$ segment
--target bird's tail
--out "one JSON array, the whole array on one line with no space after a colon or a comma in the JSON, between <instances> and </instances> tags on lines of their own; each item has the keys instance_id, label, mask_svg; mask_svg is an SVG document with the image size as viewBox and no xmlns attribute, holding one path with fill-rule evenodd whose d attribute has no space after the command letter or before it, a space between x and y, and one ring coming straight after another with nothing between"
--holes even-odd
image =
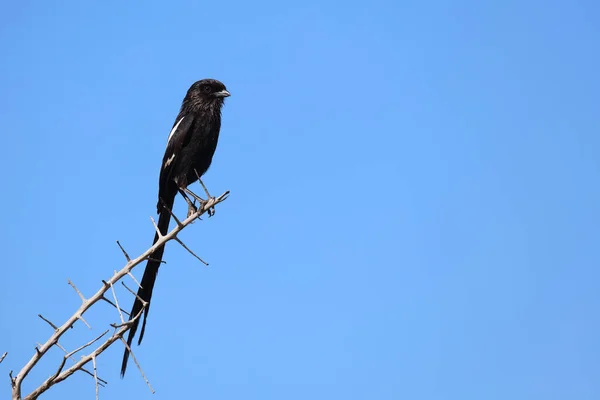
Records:
<instances>
[{"instance_id":1,"label":"bird's tail","mask_svg":"<svg viewBox=\"0 0 600 400\"><path fill-rule=\"evenodd\" d=\"M151 254L146 266L137 294L138 297L144 300L147 304L144 310L142 327L138 341L140 345L144 335L147 315L148 315L152 293L164 251L164 246L160 246ZM168 231L171 214L163 208L159 210L158 228L162 235L166 235ZM134 321L129 331L127 342L131 349L133 339L137 330L141 317ZM136 297L129 317L131 320L139 314L143 306L142 302ZM171 210L174 204L175 194L171 196L165 196L162 200L164 206ZM125 375L129 354L127 347L124 352L121 371L121 378ZM154 236L153 245L160 239L158 233Z\"/></svg>"}]
</instances>

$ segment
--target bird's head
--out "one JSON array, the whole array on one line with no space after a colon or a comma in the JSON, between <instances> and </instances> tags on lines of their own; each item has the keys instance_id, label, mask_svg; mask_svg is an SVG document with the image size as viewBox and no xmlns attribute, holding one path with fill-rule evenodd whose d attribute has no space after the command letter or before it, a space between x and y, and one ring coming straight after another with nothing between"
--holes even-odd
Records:
<instances>
[{"instance_id":1,"label":"bird's head","mask_svg":"<svg viewBox=\"0 0 600 400\"><path fill-rule=\"evenodd\" d=\"M205 103L223 102L225 98L230 96L230 94L223 83L214 79L204 79L196 82L191 86L186 97L188 97L197 101L199 100Z\"/></svg>"}]
</instances>

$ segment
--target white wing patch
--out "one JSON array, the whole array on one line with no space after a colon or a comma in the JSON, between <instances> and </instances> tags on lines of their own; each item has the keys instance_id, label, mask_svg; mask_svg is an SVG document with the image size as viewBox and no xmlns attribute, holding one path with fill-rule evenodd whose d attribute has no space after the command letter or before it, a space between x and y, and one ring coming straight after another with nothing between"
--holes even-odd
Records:
<instances>
[{"instance_id":1,"label":"white wing patch","mask_svg":"<svg viewBox=\"0 0 600 400\"><path fill-rule=\"evenodd\" d=\"M168 158L163 167L163 169L170 165L175 158L175 153L171 155L172 156Z\"/></svg>"},{"instance_id":2,"label":"white wing patch","mask_svg":"<svg viewBox=\"0 0 600 400\"><path fill-rule=\"evenodd\" d=\"M178 127L185 117L185 116L181 118L173 128L170 133L168 137L167 145L171 139L174 134L177 130Z\"/></svg>"}]
</instances>

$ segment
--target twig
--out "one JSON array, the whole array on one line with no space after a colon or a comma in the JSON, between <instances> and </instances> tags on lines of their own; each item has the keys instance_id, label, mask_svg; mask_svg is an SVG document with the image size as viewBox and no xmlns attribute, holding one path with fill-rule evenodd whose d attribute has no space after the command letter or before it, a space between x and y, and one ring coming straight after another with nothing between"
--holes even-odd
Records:
<instances>
[{"instance_id":1,"label":"twig","mask_svg":"<svg viewBox=\"0 0 600 400\"><path fill-rule=\"evenodd\" d=\"M114 307L117 308L117 304L116 306L112 301L108 299L104 296L103 295L102 299ZM128 312L120 308L118 308L120 311L128 316L131 315Z\"/></svg>"},{"instance_id":2,"label":"twig","mask_svg":"<svg viewBox=\"0 0 600 400\"><path fill-rule=\"evenodd\" d=\"M72 280L68 280L68 284L72 286L73 288L77 293L82 301L83 302L87 301L83 295L71 281Z\"/></svg>"},{"instance_id":3,"label":"twig","mask_svg":"<svg viewBox=\"0 0 600 400\"><path fill-rule=\"evenodd\" d=\"M55 345L60 348L72 361L77 362L77 360L72 356L68 356L69 352L59 343ZM98 377L98 379L100 382L100 386L105 387L103 386L109 383L103 379ZM91 376L94 377L94 376L91 372L86 369L82 367L80 370L85 373L86 373Z\"/></svg>"},{"instance_id":4,"label":"twig","mask_svg":"<svg viewBox=\"0 0 600 400\"><path fill-rule=\"evenodd\" d=\"M100 399L99 398L99 386L97 374L96 359L95 354L92 358L93 370L95 382L95 388L96 400Z\"/></svg>"},{"instance_id":5,"label":"twig","mask_svg":"<svg viewBox=\"0 0 600 400\"><path fill-rule=\"evenodd\" d=\"M209 264L203 260L198 256L190 249L177 237L173 238L192 255L205 265L208 266Z\"/></svg>"},{"instance_id":6,"label":"twig","mask_svg":"<svg viewBox=\"0 0 600 400\"><path fill-rule=\"evenodd\" d=\"M118 240L116 242L123 253L128 263L129 262L131 261L131 260L128 254L124 249Z\"/></svg>"},{"instance_id":7,"label":"twig","mask_svg":"<svg viewBox=\"0 0 600 400\"><path fill-rule=\"evenodd\" d=\"M38 314L38 317L45 321L47 323L56 331L60 330L59 329L59 328L47 319L42 316L41 314Z\"/></svg>"},{"instance_id":8,"label":"twig","mask_svg":"<svg viewBox=\"0 0 600 400\"><path fill-rule=\"evenodd\" d=\"M66 362L67 358L67 356L64 356L59 365L56 372L49 378L48 377L49 384L52 384L62 371Z\"/></svg>"},{"instance_id":9,"label":"twig","mask_svg":"<svg viewBox=\"0 0 600 400\"><path fill-rule=\"evenodd\" d=\"M113 284L111 283L110 285L113 297L115 301L116 305L121 321L122 322L124 323L125 321L122 314L114 288ZM116 271L115 272L116 274Z\"/></svg>"},{"instance_id":10,"label":"twig","mask_svg":"<svg viewBox=\"0 0 600 400\"><path fill-rule=\"evenodd\" d=\"M142 288L141 284L138 282L134 275L130 272L128 272L128 274L132 280L136 283L139 288Z\"/></svg>"},{"instance_id":11,"label":"twig","mask_svg":"<svg viewBox=\"0 0 600 400\"><path fill-rule=\"evenodd\" d=\"M15 376L11 371L12 400L34 400L51 387L67 378L77 370L86 371L83 367L92 360L92 356L96 357L117 340L122 339L124 333L130 329L132 324L146 307L142 307L139 314L127 322L90 354L83 357L68 369L64 370L55 378L50 377L26 396L22 396L22 385L24 380L45 354L55 345L60 347L59 340L74 324L78 319L90 326L83 318L83 314L96 303L106 298L105 294L109 289L113 285L131 272L134 267L147 260L154 254L157 249L163 246L169 241L175 238L179 232L217 204L225 200L229 194L228 190L217 198L212 198L194 213L189 216L165 235L160 234L153 218L152 220L160 238L149 248L136 258L129 261L121 270L98 289L96 293L87 299L83 295L69 279L68 283L74 288L82 301L82 304L77 309L62 325L56 326L48 320L40 315L42 319L52 327L54 331L47 341L37 348L30 359Z\"/></svg>"},{"instance_id":12,"label":"twig","mask_svg":"<svg viewBox=\"0 0 600 400\"><path fill-rule=\"evenodd\" d=\"M92 329L90 325L87 322L82 316L78 316L78 319L82 321L88 328L89 329L91 330Z\"/></svg>"},{"instance_id":13,"label":"twig","mask_svg":"<svg viewBox=\"0 0 600 400\"><path fill-rule=\"evenodd\" d=\"M163 209L165 209L171 216L176 222L179 227L183 227L183 225L182 223L170 208L165 205L163 205Z\"/></svg>"},{"instance_id":14,"label":"twig","mask_svg":"<svg viewBox=\"0 0 600 400\"><path fill-rule=\"evenodd\" d=\"M114 332L110 337L91 353L86 356L84 356L72 366L66 370L62 371L59 375L50 377L31 393L24 398L24 400L35 400L44 392L52 386L65 380L75 372L79 370L83 370L83 366L90 362L92 357L96 357L103 352L113 343L122 337L125 332L129 330L134 321L138 319L144 309L143 306L141 311L131 320L126 323L124 327ZM15 397L13 394L13 399L20 399L20 397ZM19 380L18 376L14 379ZM16 388L13 388L13 392L17 389Z\"/></svg>"},{"instance_id":15,"label":"twig","mask_svg":"<svg viewBox=\"0 0 600 400\"><path fill-rule=\"evenodd\" d=\"M132 294L141 302L144 307L147 306L147 302L140 297L137 293L132 290L123 282L120 283Z\"/></svg>"},{"instance_id":16,"label":"twig","mask_svg":"<svg viewBox=\"0 0 600 400\"><path fill-rule=\"evenodd\" d=\"M8 352L4 352L2 356L0 358L0 363L2 363L6 356L7 356Z\"/></svg>"},{"instance_id":17,"label":"twig","mask_svg":"<svg viewBox=\"0 0 600 400\"><path fill-rule=\"evenodd\" d=\"M53 383L60 374L61 373L63 369L67 359L72 358L73 355L85 348L88 347L94 343L102 337L107 333L108 333L108 329L106 331L96 338L80 347L70 352L64 356L57 370L53 376L49 378L49 383Z\"/></svg>"},{"instance_id":18,"label":"twig","mask_svg":"<svg viewBox=\"0 0 600 400\"><path fill-rule=\"evenodd\" d=\"M91 341L83 345L72 351L65 356L67 358L73 356L73 355L87 347L88 347L100 339L107 333L110 331L108 330L106 330L100 335Z\"/></svg>"},{"instance_id":19,"label":"twig","mask_svg":"<svg viewBox=\"0 0 600 400\"><path fill-rule=\"evenodd\" d=\"M129 352L129 353L134 361L151 392L154 394L155 392L146 376L145 375L142 369L135 356L130 347L125 340L121 337L120 339Z\"/></svg>"},{"instance_id":20,"label":"twig","mask_svg":"<svg viewBox=\"0 0 600 400\"><path fill-rule=\"evenodd\" d=\"M150 217L151 220L154 227L159 238L159 239L163 237L163 236L158 227L153 217Z\"/></svg>"}]
</instances>

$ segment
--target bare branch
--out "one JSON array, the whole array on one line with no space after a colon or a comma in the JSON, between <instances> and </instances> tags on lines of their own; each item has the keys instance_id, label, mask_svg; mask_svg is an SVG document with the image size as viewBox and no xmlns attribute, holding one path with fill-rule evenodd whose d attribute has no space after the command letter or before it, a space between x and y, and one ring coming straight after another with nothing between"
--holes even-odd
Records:
<instances>
[{"instance_id":1,"label":"bare branch","mask_svg":"<svg viewBox=\"0 0 600 400\"><path fill-rule=\"evenodd\" d=\"M0 364L2 363L6 356L7 356L8 352L4 352L2 356L0 358Z\"/></svg>"},{"instance_id":2,"label":"bare branch","mask_svg":"<svg viewBox=\"0 0 600 400\"><path fill-rule=\"evenodd\" d=\"M72 366L65 370L66 358L75 361L70 353L66 353L57 369L58 373L51 376L26 396L22 396L22 383L31 371L48 352L55 345L65 350L59 343L60 338L72 327L76 321L80 320L89 327L83 316L93 305L102 300L107 301L105 294L109 289L114 290L114 284L118 282L126 275L131 275L131 271L139 264L151 258L155 251L171 240L176 239L177 234L183 229L191 224L202 215L227 198L229 190L217 198L211 198L179 224L163 236L159 231L155 221L151 218L153 224L158 234L158 240L154 244L135 259L131 259L118 242L120 248L128 261L125 266L108 280L90 297L86 299L76 286L69 279L68 281L83 302L72 315L59 327L40 315L38 316L55 330L45 343L38 346L30 359L15 376L10 372L13 400L33 400L37 398L52 386L64 380L77 371L84 371L97 379L97 373L88 371L83 367L90 362L94 363L96 358L117 340L123 340L123 336L131 327L133 322L139 318L148 303L144 302L139 314L123 324L107 339L88 355L84 356ZM103 333L101 336L74 351L80 351L94 343L107 333ZM154 391L142 371L143 376L152 392ZM98 384L107 383L98 377ZM133 292L121 281L124 286L137 297L137 294ZM120 311L118 304L113 305ZM195 257L199 257L190 251Z\"/></svg>"},{"instance_id":3,"label":"bare branch","mask_svg":"<svg viewBox=\"0 0 600 400\"><path fill-rule=\"evenodd\" d=\"M68 284L72 286L75 291L76 291L80 298L81 298L82 302L85 302L86 300L82 293L78 290L76 286L69 280L68 279Z\"/></svg>"},{"instance_id":4,"label":"bare branch","mask_svg":"<svg viewBox=\"0 0 600 400\"><path fill-rule=\"evenodd\" d=\"M147 305L147 302L140 297L137 293L133 291L123 282L120 283L131 293L141 302L144 307L148 306Z\"/></svg>"},{"instance_id":5,"label":"bare branch","mask_svg":"<svg viewBox=\"0 0 600 400\"><path fill-rule=\"evenodd\" d=\"M128 263L129 262L131 261L131 260L128 254L124 249L118 240L116 242L123 253Z\"/></svg>"},{"instance_id":6,"label":"bare branch","mask_svg":"<svg viewBox=\"0 0 600 400\"><path fill-rule=\"evenodd\" d=\"M174 213L172 210L167 207L163 205L163 209L167 211L175 221L179 227L183 227L183 225L182 223Z\"/></svg>"},{"instance_id":7,"label":"bare branch","mask_svg":"<svg viewBox=\"0 0 600 400\"><path fill-rule=\"evenodd\" d=\"M60 363L58 368L54 375L53 375L49 378L48 379L50 385L59 375L62 371L66 362L67 358L67 356L64 356Z\"/></svg>"},{"instance_id":8,"label":"bare branch","mask_svg":"<svg viewBox=\"0 0 600 400\"><path fill-rule=\"evenodd\" d=\"M139 313L133 319L129 321L121 328L113 333L110 337L91 353L83 357L71 367L63 371L57 376L52 376L47 379L36 389L24 398L24 400L35 400L43 393L55 384L62 382L78 370L82 370L85 365L91 361L92 357L96 357L108 348L112 344L120 338L121 338L124 333L129 330L134 321L138 319L144 310L143 306ZM69 354L64 358L70 358L69 356L82 349L77 349ZM100 338L98 338L93 341L83 346L86 347ZM20 397L15 397L13 393L13 398L17 398L20 399ZM13 387L13 392L16 391Z\"/></svg>"},{"instance_id":9,"label":"bare branch","mask_svg":"<svg viewBox=\"0 0 600 400\"><path fill-rule=\"evenodd\" d=\"M96 400L99 400L99 386L97 374L96 357L92 355L93 371L94 371L95 387Z\"/></svg>"},{"instance_id":10,"label":"bare branch","mask_svg":"<svg viewBox=\"0 0 600 400\"><path fill-rule=\"evenodd\" d=\"M134 275L130 272L128 272L129 277L136 283L139 288L142 288L141 284L138 282Z\"/></svg>"},{"instance_id":11,"label":"bare branch","mask_svg":"<svg viewBox=\"0 0 600 400\"><path fill-rule=\"evenodd\" d=\"M155 392L147 378L144 373L133 352L130 347L125 340L121 337L120 339L129 352L129 353L134 361L151 392L154 394Z\"/></svg>"},{"instance_id":12,"label":"bare branch","mask_svg":"<svg viewBox=\"0 0 600 400\"><path fill-rule=\"evenodd\" d=\"M150 217L151 220L157 234L159 238L162 238L163 236L158 227L153 217Z\"/></svg>"},{"instance_id":13,"label":"bare branch","mask_svg":"<svg viewBox=\"0 0 600 400\"><path fill-rule=\"evenodd\" d=\"M114 288L113 284L111 283L110 285L113 297L115 301L116 307L119 313L120 318L122 323L126 322L125 321L121 312L116 294Z\"/></svg>"},{"instance_id":14,"label":"bare branch","mask_svg":"<svg viewBox=\"0 0 600 400\"><path fill-rule=\"evenodd\" d=\"M60 348L68 357L70 359L75 362L77 362L77 360L72 356L68 356L69 352L59 343L55 345ZM83 367L79 369L85 373L86 373L92 377L95 375ZM98 379L100 382L100 386L104 387L108 382L98 377Z\"/></svg>"},{"instance_id":15,"label":"bare branch","mask_svg":"<svg viewBox=\"0 0 600 400\"><path fill-rule=\"evenodd\" d=\"M91 330L92 329L90 325L87 322L82 316L78 316L78 319L82 321L87 327L87 328Z\"/></svg>"},{"instance_id":16,"label":"bare branch","mask_svg":"<svg viewBox=\"0 0 600 400\"><path fill-rule=\"evenodd\" d=\"M173 238L192 255L205 265L208 266L209 264L203 260L198 256L190 249L177 237Z\"/></svg>"},{"instance_id":17,"label":"bare branch","mask_svg":"<svg viewBox=\"0 0 600 400\"><path fill-rule=\"evenodd\" d=\"M47 319L45 318L40 314L37 316L46 322L47 322L56 332L59 328Z\"/></svg>"},{"instance_id":18,"label":"bare branch","mask_svg":"<svg viewBox=\"0 0 600 400\"><path fill-rule=\"evenodd\" d=\"M118 308L118 309L120 312L126 314L127 316L131 315L129 313L121 308L116 307L118 306L112 302L112 301L108 299L104 296L103 295L102 300L103 300L113 306L114 308Z\"/></svg>"},{"instance_id":19,"label":"bare branch","mask_svg":"<svg viewBox=\"0 0 600 400\"><path fill-rule=\"evenodd\" d=\"M100 339L107 333L110 331L108 330L106 330L100 335L91 341L83 345L72 351L65 356L65 358L69 358L73 356L73 355L87 347L88 347Z\"/></svg>"}]
</instances>

